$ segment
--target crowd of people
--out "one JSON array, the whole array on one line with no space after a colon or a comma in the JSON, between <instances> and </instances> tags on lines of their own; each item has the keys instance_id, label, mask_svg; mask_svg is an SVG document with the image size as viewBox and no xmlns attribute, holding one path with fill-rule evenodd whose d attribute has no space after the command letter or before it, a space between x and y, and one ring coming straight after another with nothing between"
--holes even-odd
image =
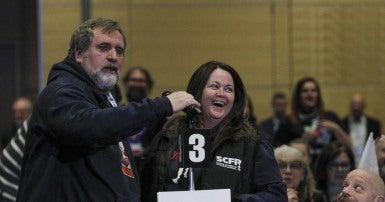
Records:
<instances>
[{"instance_id":1,"label":"crowd of people","mask_svg":"<svg viewBox=\"0 0 385 202\"><path fill-rule=\"evenodd\" d=\"M271 105L274 113L269 117L257 122L252 103L242 80L235 68L225 63L217 61L204 62L191 76L186 89L154 98L149 98L154 82L150 73L146 68L139 66L131 67L123 77L123 92L117 85L123 62L126 45L125 35L116 21L104 18L94 18L83 23L72 33L68 55L60 62L53 65L48 77L47 85L32 108L31 102L25 98L16 100L26 105L26 113L19 116L11 133L3 137L4 148L0 158L0 201L117 201L148 202L157 201L157 192L197 190L230 189L231 201L298 201L302 202L351 201L385 201L385 137L381 136L381 123L365 113L365 98L360 94L353 95L350 105L351 113L342 120L333 110L327 110L324 104L319 83L315 78L305 77L298 80L290 100L285 93L277 92L272 96ZM181 149L183 142L179 139L190 129L204 129L209 131L207 158L208 165L199 168L183 167ZM376 141L376 155L379 167L379 174L356 168L370 132ZM190 107L199 107L199 112L190 112ZM201 146L199 140L194 147ZM122 103L123 95L126 102Z\"/></svg>"}]
</instances>

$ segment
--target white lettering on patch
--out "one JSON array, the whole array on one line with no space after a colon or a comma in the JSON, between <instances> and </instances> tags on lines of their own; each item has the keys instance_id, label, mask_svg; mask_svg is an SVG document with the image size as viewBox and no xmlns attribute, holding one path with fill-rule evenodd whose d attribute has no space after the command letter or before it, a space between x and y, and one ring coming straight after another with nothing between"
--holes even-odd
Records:
<instances>
[{"instance_id":1,"label":"white lettering on patch","mask_svg":"<svg viewBox=\"0 0 385 202\"><path fill-rule=\"evenodd\" d=\"M222 167L234 170L241 171L241 165L242 161L239 159L229 157L217 156L216 157L216 165Z\"/></svg>"}]
</instances>

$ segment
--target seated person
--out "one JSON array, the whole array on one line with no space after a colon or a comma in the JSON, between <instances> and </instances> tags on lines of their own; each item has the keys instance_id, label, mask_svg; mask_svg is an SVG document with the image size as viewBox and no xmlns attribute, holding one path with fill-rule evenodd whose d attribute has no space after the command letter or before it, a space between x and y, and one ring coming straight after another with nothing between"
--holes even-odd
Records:
<instances>
[{"instance_id":1,"label":"seated person","mask_svg":"<svg viewBox=\"0 0 385 202\"><path fill-rule=\"evenodd\" d=\"M315 179L317 183L317 188L324 193L329 201L335 201L337 196L341 189L341 185L346 176L351 170L355 169L354 155L349 147L339 142L333 142L326 146L316 161L313 174L314 172Z\"/></svg>"},{"instance_id":2,"label":"seated person","mask_svg":"<svg viewBox=\"0 0 385 202\"><path fill-rule=\"evenodd\" d=\"M275 156L279 166L283 180L287 187L287 191L289 202L300 201L326 202L326 197L319 191L315 187L315 182L311 171L308 164L306 163L302 154L299 150L293 148L286 145L283 145L275 149Z\"/></svg>"}]
</instances>

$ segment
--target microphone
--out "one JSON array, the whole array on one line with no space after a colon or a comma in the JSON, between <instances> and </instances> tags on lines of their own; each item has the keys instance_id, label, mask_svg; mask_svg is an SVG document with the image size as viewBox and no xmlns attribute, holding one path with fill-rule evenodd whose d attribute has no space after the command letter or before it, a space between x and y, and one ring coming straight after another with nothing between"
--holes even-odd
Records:
<instances>
[{"instance_id":1,"label":"microphone","mask_svg":"<svg viewBox=\"0 0 385 202\"><path fill-rule=\"evenodd\" d=\"M161 95L163 97L167 96L172 93L169 91L163 91Z\"/></svg>"},{"instance_id":2,"label":"microphone","mask_svg":"<svg viewBox=\"0 0 385 202\"><path fill-rule=\"evenodd\" d=\"M196 114L201 114L202 112L200 108L195 105L191 105L187 107L186 110L188 114L193 114L191 115Z\"/></svg>"},{"instance_id":3,"label":"microphone","mask_svg":"<svg viewBox=\"0 0 385 202\"><path fill-rule=\"evenodd\" d=\"M191 106L186 107L184 111L188 114L190 115L201 114L202 112L200 108L198 106L194 105L189 105ZM172 93L169 91L163 91L161 95L163 97L167 96Z\"/></svg>"}]
</instances>

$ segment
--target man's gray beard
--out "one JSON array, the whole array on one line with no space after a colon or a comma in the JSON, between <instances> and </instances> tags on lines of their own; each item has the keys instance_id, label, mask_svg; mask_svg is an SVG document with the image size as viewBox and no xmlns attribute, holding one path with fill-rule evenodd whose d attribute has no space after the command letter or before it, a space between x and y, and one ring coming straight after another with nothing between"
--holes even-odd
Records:
<instances>
[{"instance_id":1,"label":"man's gray beard","mask_svg":"<svg viewBox=\"0 0 385 202\"><path fill-rule=\"evenodd\" d=\"M113 75L109 73L105 73L104 74L103 69L101 69L97 71L93 77L94 82L95 80L95 84L100 90L104 91L108 91L113 89L118 80L119 76L117 73L113 74Z\"/></svg>"}]
</instances>

